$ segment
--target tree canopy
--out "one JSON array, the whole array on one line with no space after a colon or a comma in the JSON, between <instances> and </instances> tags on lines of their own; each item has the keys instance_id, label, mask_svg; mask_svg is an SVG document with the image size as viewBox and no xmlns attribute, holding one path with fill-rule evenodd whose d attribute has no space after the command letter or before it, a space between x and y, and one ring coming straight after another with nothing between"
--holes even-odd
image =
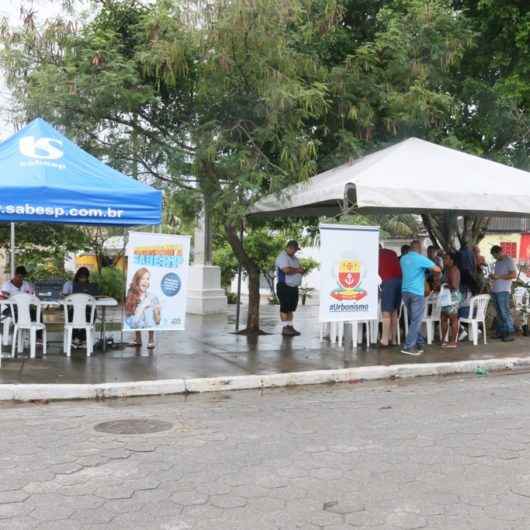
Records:
<instances>
[{"instance_id":1,"label":"tree canopy","mask_svg":"<svg viewBox=\"0 0 530 530\"><path fill-rule=\"evenodd\" d=\"M124 172L167 190L166 222L175 224L178 214L186 216L204 205L218 232L248 273L251 289L248 328L255 331L259 324L259 266L238 235L243 224L248 236L255 228L244 219L248 206L262 195L308 178L312 174L413 135L528 169L530 126L528 108L530 97L530 5L516 0L156 0L146 3L135 0L93 1L93 14L74 22L62 16L38 26L29 12L19 28L3 23L0 33L2 47L1 62L14 98L13 117L21 123L39 115L62 127L84 147ZM459 225L453 215L424 217L424 223L435 242L449 248L455 236L465 239L479 239L488 220L467 217ZM394 226L404 229L411 219L395 219Z\"/></svg>"}]
</instances>

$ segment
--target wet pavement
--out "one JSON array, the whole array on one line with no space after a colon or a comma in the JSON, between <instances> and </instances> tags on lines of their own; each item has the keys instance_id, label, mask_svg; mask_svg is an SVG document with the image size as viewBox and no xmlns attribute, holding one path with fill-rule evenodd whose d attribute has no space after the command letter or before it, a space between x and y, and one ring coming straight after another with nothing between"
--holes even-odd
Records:
<instances>
[{"instance_id":1,"label":"wet pavement","mask_svg":"<svg viewBox=\"0 0 530 530\"><path fill-rule=\"evenodd\" d=\"M269 334L256 337L234 335L234 306L228 315L206 317L188 316L186 332L159 332L155 351L133 347L111 348L105 353L97 352L88 360L83 350L74 351L68 360L61 352L63 333L56 331L49 332L48 356L44 359L29 360L27 356L15 359L4 358L0 370L0 383L99 383L184 378L264 374L345 368L373 365L385 365L484 359L529 356L530 338L518 337L515 342L507 344L491 339L488 344L476 347L467 342L454 351L442 350L436 346L427 347L424 355L418 358L402 355L398 348L379 349L375 346L368 350L361 348L354 352L350 338L342 347L319 341L318 306L303 306L296 314L296 326L302 333L301 337L283 338L280 334L276 306L262 306L262 329ZM117 343L123 338L118 330L107 334ZM119 321L119 311L110 315L111 320ZM124 334L123 341L132 341L132 334Z\"/></svg>"}]
</instances>

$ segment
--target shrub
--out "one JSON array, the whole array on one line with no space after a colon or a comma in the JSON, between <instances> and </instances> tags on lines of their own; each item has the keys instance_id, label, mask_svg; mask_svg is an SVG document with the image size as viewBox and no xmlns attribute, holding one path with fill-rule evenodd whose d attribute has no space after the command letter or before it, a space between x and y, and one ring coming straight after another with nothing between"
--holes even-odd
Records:
<instances>
[{"instance_id":1,"label":"shrub","mask_svg":"<svg viewBox=\"0 0 530 530\"><path fill-rule=\"evenodd\" d=\"M117 268L111 267L103 267L99 273L95 272L91 274L91 281L96 284L100 292L100 294L114 298L119 301L122 301L124 297L125 284L123 271Z\"/></svg>"}]
</instances>

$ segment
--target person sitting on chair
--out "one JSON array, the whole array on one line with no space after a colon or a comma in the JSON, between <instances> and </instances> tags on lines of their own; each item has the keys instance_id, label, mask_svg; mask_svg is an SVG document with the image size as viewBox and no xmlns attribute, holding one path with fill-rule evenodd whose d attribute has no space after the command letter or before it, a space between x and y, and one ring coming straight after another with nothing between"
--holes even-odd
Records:
<instances>
[{"instance_id":1,"label":"person sitting on chair","mask_svg":"<svg viewBox=\"0 0 530 530\"><path fill-rule=\"evenodd\" d=\"M81 267L77 271L72 281L67 281L63 287L63 295L68 296L72 294L82 293L83 294L95 295L97 288L95 285L90 283L90 273L89 269L85 267ZM86 342L86 331L83 329L74 329L72 335L74 348L81 347L83 342ZM86 308L86 321L90 321L91 309L88 305ZM73 307L69 306L68 309L68 318L70 321L73 317Z\"/></svg>"},{"instance_id":2,"label":"person sitting on chair","mask_svg":"<svg viewBox=\"0 0 530 530\"><path fill-rule=\"evenodd\" d=\"M31 283L25 281L25 277L27 276L27 272L24 266L16 266L14 277L8 281L4 282L1 289L2 295L6 298L15 294L25 293L28 294L34 294L34 289Z\"/></svg>"},{"instance_id":3,"label":"person sitting on chair","mask_svg":"<svg viewBox=\"0 0 530 530\"><path fill-rule=\"evenodd\" d=\"M2 285L1 294L3 298L8 298L11 296L19 294L27 294L34 295L34 289L33 285L25 280L27 276L27 269L23 266L17 266L13 278L7 281ZM9 306L2 313L3 318L11 317L12 315ZM36 310L35 306L30 306L30 315L33 320L36 316ZM15 305L13 308L15 318L17 318L17 308ZM40 340L42 332L38 330L37 337Z\"/></svg>"}]
</instances>

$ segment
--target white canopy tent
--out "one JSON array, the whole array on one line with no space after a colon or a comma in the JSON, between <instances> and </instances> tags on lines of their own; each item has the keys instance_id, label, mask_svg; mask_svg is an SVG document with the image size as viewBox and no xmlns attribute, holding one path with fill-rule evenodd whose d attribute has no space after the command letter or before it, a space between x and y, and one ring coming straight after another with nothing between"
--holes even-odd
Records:
<instances>
[{"instance_id":1,"label":"white canopy tent","mask_svg":"<svg viewBox=\"0 0 530 530\"><path fill-rule=\"evenodd\" d=\"M419 214L450 212L460 215L466 214L515 216L530 213L530 173L416 138L410 138L395 145L315 176L305 182L288 187L282 193L266 196L254 205L249 214L263 216L332 216L338 214L346 208L352 208L358 212L400 213L411 212Z\"/></svg>"}]
</instances>

